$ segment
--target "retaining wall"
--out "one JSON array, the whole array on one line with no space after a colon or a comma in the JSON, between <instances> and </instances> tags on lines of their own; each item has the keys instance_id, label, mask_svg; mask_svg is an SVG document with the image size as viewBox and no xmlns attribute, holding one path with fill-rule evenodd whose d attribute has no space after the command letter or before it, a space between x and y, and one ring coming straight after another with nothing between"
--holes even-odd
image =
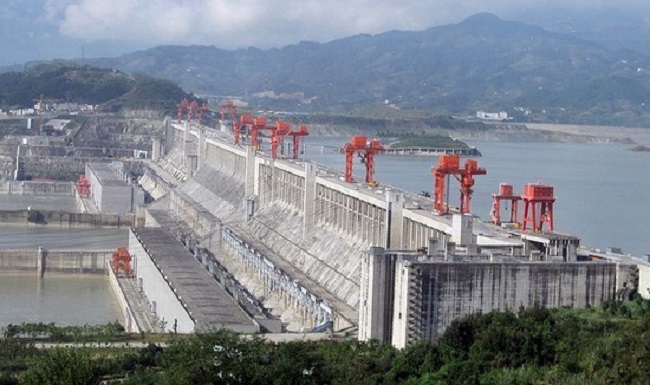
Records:
<instances>
[{"instance_id":1,"label":"retaining wall","mask_svg":"<svg viewBox=\"0 0 650 385\"><path fill-rule=\"evenodd\" d=\"M45 226L61 228L107 228L142 227L144 224L144 217L140 218L133 214L104 214L82 213L76 213L42 210L0 210L0 223L9 224L18 224L28 226Z\"/></svg>"},{"instance_id":2,"label":"retaining wall","mask_svg":"<svg viewBox=\"0 0 650 385\"><path fill-rule=\"evenodd\" d=\"M5 181L0 183L0 194L15 195L36 195L59 196L69 196L74 194L75 190L75 185L71 182L44 182L22 181Z\"/></svg>"},{"instance_id":3,"label":"retaining wall","mask_svg":"<svg viewBox=\"0 0 650 385\"><path fill-rule=\"evenodd\" d=\"M70 274L105 274L109 268L113 251L61 250L47 250L41 249L40 254L38 249L24 249L20 250L0 250L0 274L13 274L28 273L41 275L53 273Z\"/></svg>"}]
</instances>

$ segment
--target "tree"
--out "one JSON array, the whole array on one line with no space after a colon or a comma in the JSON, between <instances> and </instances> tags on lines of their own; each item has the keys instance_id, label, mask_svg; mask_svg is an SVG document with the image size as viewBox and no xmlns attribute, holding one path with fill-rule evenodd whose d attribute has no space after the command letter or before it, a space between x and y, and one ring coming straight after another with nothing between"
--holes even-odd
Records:
<instances>
[{"instance_id":1,"label":"tree","mask_svg":"<svg viewBox=\"0 0 650 385\"><path fill-rule=\"evenodd\" d=\"M20 379L20 385L95 385L99 383L100 375L98 367L87 353L79 349L65 348L55 348L40 360L38 364L23 375Z\"/></svg>"}]
</instances>

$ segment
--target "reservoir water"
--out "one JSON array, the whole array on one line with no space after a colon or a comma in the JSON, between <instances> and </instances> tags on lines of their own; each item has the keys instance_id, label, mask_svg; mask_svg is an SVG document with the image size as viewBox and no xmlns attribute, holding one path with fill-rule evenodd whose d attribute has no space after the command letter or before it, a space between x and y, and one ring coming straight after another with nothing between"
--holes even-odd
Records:
<instances>
[{"instance_id":1,"label":"reservoir water","mask_svg":"<svg viewBox=\"0 0 650 385\"><path fill-rule=\"evenodd\" d=\"M497 192L499 184L503 182L513 184L516 193L521 193L524 183L539 182L554 185L557 199L554 207L556 231L579 236L583 245L600 248L619 247L625 252L640 256L650 251L650 153L628 151L629 146L615 145L544 143L469 142L482 152L482 157L477 158L480 166L487 169L487 176L477 176L472 202L472 213L488 221L492 200L491 195ZM380 183L394 186L416 193L433 191L433 177L430 171L431 165L437 165L437 157L377 156L375 179ZM344 170L345 156L330 149L321 153L319 148L308 145L305 157L340 170ZM348 138L308 138L306 144L342 146ZM357 179L363 179L365 171L364 166L356 159L354 165L354 174ZM450 203L458 203L458 184L453 182Z\"/></svg>"}]
</instances>

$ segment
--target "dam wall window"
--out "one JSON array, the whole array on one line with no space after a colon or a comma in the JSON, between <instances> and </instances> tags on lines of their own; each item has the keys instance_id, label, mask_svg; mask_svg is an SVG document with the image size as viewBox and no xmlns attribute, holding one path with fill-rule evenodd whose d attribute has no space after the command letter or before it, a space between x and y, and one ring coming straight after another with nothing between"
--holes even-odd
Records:
<instances>
[{"instance_id":1,"label":"dam wall window","mask_svg":"<svg viewBox=\"0 0 650 385\"><path fill-rule=\"evenodd\" d=\"M316 202L315 206L316 214L316 222L329 226L340 234L355 238L373 245L383 245L385 241L385 220L386 210L375 205L364 201L358 198L319 184L316 189Z\"/></svg>"},{"instance_id":2,"label":"dam wall window","mask_svg":"<svg viewBox=\"0 0 650 385\"><path fill-rule=\"evenodd\" d=\"M436 239L439 249L445 249L449 235L427 226L426 225L409 218L404 218L403 239L404 249L415 250L422 248L428 248L430 239Z\"/></svg>"}]
</instances>

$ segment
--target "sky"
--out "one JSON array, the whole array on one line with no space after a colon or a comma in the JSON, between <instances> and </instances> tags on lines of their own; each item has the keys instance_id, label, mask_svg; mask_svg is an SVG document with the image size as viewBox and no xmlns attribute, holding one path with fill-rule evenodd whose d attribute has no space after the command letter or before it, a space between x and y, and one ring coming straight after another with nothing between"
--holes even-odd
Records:
<instances>
[{"instance_id":1,"label":"sky","mask_svg":"<svg viewBox=\"0 0 650 385\"><path fill-rule=\"evenodd\" d=\"M528 14L537 7L552 8L559 4L566 6L566 0L290 0L3 0L0 18L5 57L0 57L0 62L18 62L25 57L50 59L58 53L61 57L80 56L84 46L84 55L91 56L110 55L165 44L189 44L211 45L226 49L247 47L270 48L306 41L325 42L361 33L374 34L392 30L423 30L434 26L460 22L465 18L480 12L492 12L504 18ZM650 9L647 0L572 0L571 7L596 9L614 6L631 8ZM18 52L12 57L8 57L6 52ZM32 48L19 53L21 47Z\"/></svg>"}]
</instances>

